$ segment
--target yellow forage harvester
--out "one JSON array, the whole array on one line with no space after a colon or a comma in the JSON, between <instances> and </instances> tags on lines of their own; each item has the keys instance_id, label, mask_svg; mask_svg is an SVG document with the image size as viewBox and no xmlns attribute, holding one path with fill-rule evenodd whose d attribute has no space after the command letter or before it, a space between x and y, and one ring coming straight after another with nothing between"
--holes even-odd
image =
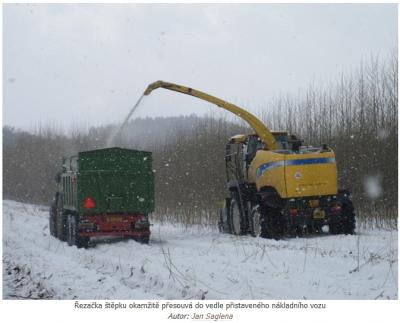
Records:
<instances>
[{"instance_id":1,"label":"yellow forage harvester","mask_svg":"<svg viewBox=\"0 0 400 323\"><path fill-rule=\"evenodd\" d=\"M227 143L225 157L227 178L225 203L220 213L219 227L220 231L237 235L249 233L258 236L277 239L286 235L293 236L308 233L321 233L323 225L328 225L330 234L354 234L355 224L354 208L348 190L338 190L336 158L333 150L325 144L320 147L305 146L302 140L285 131L270 131L266 125L251 113L240 107L208 94L189 87L161 81L157 81L149 85L143 95L148 95L157 88L163 88L199 98L231 112L247 122L255 133L234 135Z\"/></svg>"}]
</instances>

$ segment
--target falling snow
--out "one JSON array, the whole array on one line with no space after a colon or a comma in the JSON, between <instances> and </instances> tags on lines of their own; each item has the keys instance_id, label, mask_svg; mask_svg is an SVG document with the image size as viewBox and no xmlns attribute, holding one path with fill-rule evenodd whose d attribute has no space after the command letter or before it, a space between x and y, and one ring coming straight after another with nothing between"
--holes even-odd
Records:
<instances>
[{"instance_id":1,"label":"falling snow","mask_svg":"<svg viewBox=\"0 0 400 323\"><path fill-rule=\"evenodd\" d=\"M380 197L382 195L381 176L377 175L373 175L365 178L364 183L364 185L365 191L368 197L372 199L376 199Z\"/></svg>"}]
</instances>

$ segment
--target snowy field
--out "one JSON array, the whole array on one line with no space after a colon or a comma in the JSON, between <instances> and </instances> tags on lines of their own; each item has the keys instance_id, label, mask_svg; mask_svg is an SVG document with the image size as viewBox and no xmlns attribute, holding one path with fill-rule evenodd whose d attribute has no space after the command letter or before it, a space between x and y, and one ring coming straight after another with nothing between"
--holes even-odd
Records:
<instances>
[{"instance_id":1,"label":"snowy field","mask_svg":"<svg viewBox=\"0 0 400 323\"><path fill-rule=\"evenodd\" d=\"M48 211L46 207L19 203L11 201L3 201L3 298L12 299L203 299L398 299L398 236L397 231L372 230L359 232L354 236L330 236L326 234L305 238L296 238L278 241L249 237L235 237L204 229L186 229L169 225L153 225L150 245L143 245L131 240L98 243L88 250L71 247L49 235L48 224Z\"/></svg>"}]
</instances>

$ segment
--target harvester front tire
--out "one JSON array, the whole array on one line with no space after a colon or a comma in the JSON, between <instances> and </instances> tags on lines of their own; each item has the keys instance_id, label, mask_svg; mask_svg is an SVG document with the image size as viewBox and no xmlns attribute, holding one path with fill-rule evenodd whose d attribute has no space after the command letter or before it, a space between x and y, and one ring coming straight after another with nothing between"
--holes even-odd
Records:
<instances>
[{"instance_id":1,"label":"harvester front tire","mask_svg":"<svg viewBox=\"0 0 400 323\"><path fill-rule=\"evenodd\" d=\"M333 223L329 224L329 233L334 235L339 234L341 234L343 232L342 223L338 222L340 223Z\"/></svg>"},{"instance_id":2,"label":"harvester front tire","mask_svg":"<svg viewBox=\"0 0 400 323\"><path fill-rule=\"evenodd\" d=\"M236 198L231 199L230 208L230 223L231 233L235 235L240 235L244 233L244 220L242 216L241 209L239 203Z\"/></svg>"},{"instance_id":3,"label":"harvester front tire","mask_svg":"<svg viewBox=\"0 0 400 323\"><path fill-rule=\"evenodd\" d=\"M231 233L231 230L229 220L229 211L225 204L224 206L220 212L220 217L218 225L219 231L221 233Z\"/></svg>"},{"instance_id":4,"label":"harvester front tire","mask_svg":"<svg viewBox=\"0 0 400 323\"><path fill-rule=\"evenodd\" d=\"M262 238L271 239L273 238L272 223L270 220L271 217L269 216L268 211L269 213L269 208L264 205L264 206L261 207L261 214L260 221L261 231L260 235Z\"/></svg>"},{"instance_id":5,"label":"harvester front tire","mask_svg":"<svg viewBox=\"0 0 400 323\"><path fill-rule=\"evenodd\" d=\"M278 240L282 237L282 230L283 230L281 221L280 216L280 212L278 208L271 207L264 205L262 208L260 220L261 228L261 237L269 239L273 239Z\"/></svg>"},{"instance_id":6,"label":"harvester front tire","mask_svg":"<svg viewBox=\"0 0 400 323\"><path fill-rule=\"evenodd\" d=\"M261 216L258 207L253 207L251 210L250 218L251 232L253 236L257 237L261 235Z\"/></svg>"},{"instance_id":7,"label":"harvester front tire","mask_svg":"<svg viewBox=\"0 0 400 323\"><path fill-rule=\"evenodd\" d=\"M342 225L343 233L347 235L347 234L354 235L355 233L355 216L354 209L353 205L351 201L347 201L344 205L343 203L343 209L342 213L343 219Z\"/></svg>"}]
</instances>

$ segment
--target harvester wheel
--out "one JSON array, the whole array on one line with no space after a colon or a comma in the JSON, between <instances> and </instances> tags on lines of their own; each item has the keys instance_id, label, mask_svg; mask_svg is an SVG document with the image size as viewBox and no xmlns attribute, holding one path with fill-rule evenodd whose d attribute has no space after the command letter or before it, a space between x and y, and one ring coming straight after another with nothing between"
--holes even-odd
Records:
<instances>
[{"instance_id":1,"label":"harvester wheel","mask_svg":"<svg viewBox=\"0 0 400 323\"><path fill-rule=\"evenodd\" d=\"M88 247L89 239L91 238L85 237L79 237L78 233L77 232L76 217L73 215L68 215L67 222L68 225L67 236L68 245L71 246L75 245L79 248L86 248Z\"/></svg>"},{"instance_id":2,"label":"harvester wheel","mask_svg":"<svg viewBox=\"0 0 400 323\"><path fill-rule=\"evenodd\" d=\"M314 229L316 234L322 234L323 232L323 228L322 230L323 223L321 222L315 222L314 225Z\"/></svg>"},{"instance_id":3,"label":"harvester wheel","mask_svg":"<svg viewBox=\"0 0 400 323\"><path fill-rule=\"evenodd\" d=\"M355 216L354 209L353 205L351 201L348 201L342 205L343 208L342 213L343 220L342 225L343 233L347 235L347 234L351 234L351 235L355 234Z\"/></svg>"},{"instance_id":4,"label":"harvester wheel","mask_svg":"<svg viewBox=\"0 0 400 323\"><path fill-rule=\"evenodd\" d=\"M220 217L218 225L219 231L221 233L231 233L231 230L229 220L229 211L225 204L224 206L220 212Z\"/></svg>"},{"instance_id":5,"label":"harvester wheel","mask_svg":"<svg viewBox=\"0 0 400 323\"><path fill-rule=\"evenodd\" d=\"M251 209L250 219L250 223L251 227L250 227L252 235L256 237L260 236L261 232L261 216L259 210L260 209L256 206Z\"/></svg>"},{"instance_id":6,"label":"harvester wheel","mask_svg":"<svg viewBox=\"0 0 400 323\"><path fill-rule=\"evenodd\" d=\"M305 228L301 225L300 225L296 227L296 235L299 237L303 237L303 236L305 232Z\"/></svg>"},{"instance_id":7,"label":"harvester wheel","mask_svg":"<svg viewBox=\"0 0 400 323\"><path fill-rule=\"evenodd\" d=\"M261 208L261 216L260 220L261 228L261 237L270 239L274 239L279 240L282 234L282 224L280 220L280 214L279 209L263 205Z\"/></svg>"},{"instance_id":8,"label":"harvester wheel","mask_svg":"<svg viewBox=\"0 0 400 323\"><path fill-rule=\"evenodd\" d=\"M240 206L238 201L236 198L232 198L230 205L230 223L231 233L235 235L240 235L244 233L244 226L243 224L244 220L242 216Z\"/></svg>"},{"instance_id":9,"label":"harvester wheel","mask_svg":"<svg viewBox=\"0 0 400 323\"><path fill-rule=\"evenodd\" d=\"M336 235L337 234L341 234L343 230L342 229L342 223L338 222L340 223L333 223L329 224L329 233L332 234Z\"/></svg>"},{"instance_id":10,"label":"harvester wheel","mask_svg":"<svg viewBox=\"0 0 400 323\"><path fill-rule=\"evenodd\" d=\"M292 238L297 236L297 226L290 226L288 229L287 233L289 237L293 237Z\"/></svg>"}]
</instances>

